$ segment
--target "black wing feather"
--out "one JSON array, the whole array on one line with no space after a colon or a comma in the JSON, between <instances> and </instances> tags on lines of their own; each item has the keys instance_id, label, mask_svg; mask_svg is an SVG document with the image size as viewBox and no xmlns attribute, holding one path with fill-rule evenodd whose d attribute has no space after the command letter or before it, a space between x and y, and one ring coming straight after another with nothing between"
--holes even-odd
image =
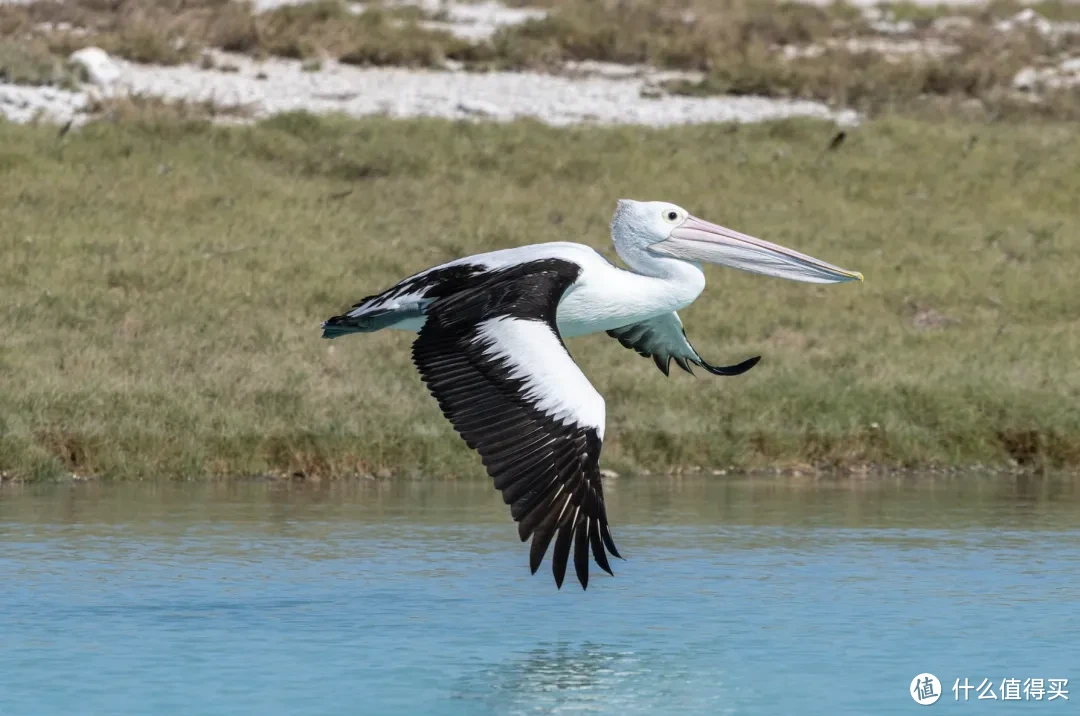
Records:
<instances>
[{"instance_id":1,"label":"black wing feather","mask_svg":"<svg viewBox=\"0 0 1080 716\"><path fill-rule=\"evenodd\" d=\"M575 530L574 560L576 575L583 588L587 587L589 575L589 548L588 527L590 520L585 514L579 514Z\"/></svg>"},{"instance_id":2,"label":"black wing feather","mask_svg":"<svg viewBox=\"0 0 1080 716\"><path fill-rule=\"evenodd\" d=\"M493 273L468 288L438 298L427 307L427 319L413 346L413 361L441 409L468 445L477 451L518 526L522 542L532 537L529 567L535 574L553 539L552 568L557 586L561 587L573 545L576 576L583 589L587 587L590 548L598 567L611 574L606 552L619 556L609 532L599 469L599 455L603 443L595 427L555 419L543 413L527 398L523 380L514 376L506 361L488 350L492 345L479 333L479 324L492 318L505 317L546 322L561 350L565 350L555 323L556 308L564 291L577 279L580 269L571 262L543 259Z\"/></svg>"},{"instance_id":3,"label":"black wing feather","mask_svg":"<svg viewBox=\"0 0 1080 716\"><path fill-rule=\"evenodd\" d=\"M574 532L574 528L571 522L573 510L567 509L559 521L559 531L555 541L552 560L552 568L557 587L561 588L564 579L570 551L571 542ZM587 587L587 578L582 584L583 589Z\"/></svg>"}]
</instances>

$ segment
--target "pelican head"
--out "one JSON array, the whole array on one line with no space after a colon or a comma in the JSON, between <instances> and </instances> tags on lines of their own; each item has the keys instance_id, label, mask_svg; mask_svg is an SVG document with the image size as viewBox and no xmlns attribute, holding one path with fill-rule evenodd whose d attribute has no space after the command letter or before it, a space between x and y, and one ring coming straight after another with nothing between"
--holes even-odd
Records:
<instances>
[{"instance_id":1,"label":"pelican head","mask_svg":"<svg viewBox=\"0 0 1080 716\"><path fill-rule=\"evenodd\" d=\"M619 200L612 227L617 246L621 242L631 242L655 256L665 256L694 262L703 261L779 278L812 283L838 283L864 279L861 273L846 270L794 250L723 227L695 217L681 207L667 202Z\"/></svg>"}]
</instances>

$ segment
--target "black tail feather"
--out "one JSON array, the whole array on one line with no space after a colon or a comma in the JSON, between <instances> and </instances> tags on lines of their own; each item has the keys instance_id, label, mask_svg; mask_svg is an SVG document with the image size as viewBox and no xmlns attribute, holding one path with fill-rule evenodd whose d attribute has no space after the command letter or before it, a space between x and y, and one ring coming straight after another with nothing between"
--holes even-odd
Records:
<instances>
[{"instance_id":1,"label":"black tail feather","mask_svg":"<svg viewBox=\"0 0 1080 716\"><path fill-rule=\"evenodd\" d=\"M330 339L349 334L364 331L363 327L359 325L357 319L351 318L347 316L336 316L329 319L322 324L323 331L322 338Z\"/></svg>"}]
</instances>

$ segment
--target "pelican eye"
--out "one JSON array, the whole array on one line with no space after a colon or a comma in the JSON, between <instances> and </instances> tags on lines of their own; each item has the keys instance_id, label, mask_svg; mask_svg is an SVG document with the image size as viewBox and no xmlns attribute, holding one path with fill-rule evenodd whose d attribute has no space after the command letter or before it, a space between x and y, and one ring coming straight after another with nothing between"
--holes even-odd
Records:
<instances>
[{"instance_id":1,"label":"pelican eye","mask_svg":"<svg viewBox=\"0 0 1080 716\"><path fill-rule=\"evenodd\" d=\"M668 211L665 215L666 220L673 223L677 220L679 215L676 211Z\"/></svg>"}]
</instances>

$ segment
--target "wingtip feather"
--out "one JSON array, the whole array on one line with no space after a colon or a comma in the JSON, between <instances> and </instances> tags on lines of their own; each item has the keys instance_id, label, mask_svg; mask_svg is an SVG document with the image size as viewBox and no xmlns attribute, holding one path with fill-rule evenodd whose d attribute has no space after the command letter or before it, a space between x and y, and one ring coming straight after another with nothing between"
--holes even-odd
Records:
<instances>
[{"instance_id":1,"label":"wingtip feather","mask_svg":"<svg viewBox=\"0 0 1080 716\"><path fill-rule=\"evenodd\" d=\"M610 575L614 576L607 557L602 540L599 520L593 518L590 525L589 536L592 549L593 557L599 567Z\"/></svg>"},{"instance_id":2,"label":"wingtip feather","mask_svg":"<svg viewBox=\"0 0 1080 716\"><path fill-rule=\"evenodd\" d=\"M575 531L574 556L574 564L577 577L583 589L587 589L589 578L589 562L588 529L589 521L583 514L579 515Z\"/></svg>"},{"instance_id":3,"label":"wingtip feather","mask_svg":"<svg viewBox=\"0 0 1080 716\"><path fill-rule=\"evenodd\" d=\"M552 568L557 587L561 589L565 576L571 545L571 540L574 532L573 527L573 522L564 516L562 524L559 528L553 551Z\"/></svg>"},{"instance_id":4,"label":"wingtip feather","mask_svg":"<svg viewBox=\"0 0 1080 716\"><path fill-rule=\"evenodd\" d=\"M620 559L624 559L619 553L616 547L607 525L601 524L600 528L601 530L601 536L604 544L612 555Z\"/></svg>"}]
</instances>

